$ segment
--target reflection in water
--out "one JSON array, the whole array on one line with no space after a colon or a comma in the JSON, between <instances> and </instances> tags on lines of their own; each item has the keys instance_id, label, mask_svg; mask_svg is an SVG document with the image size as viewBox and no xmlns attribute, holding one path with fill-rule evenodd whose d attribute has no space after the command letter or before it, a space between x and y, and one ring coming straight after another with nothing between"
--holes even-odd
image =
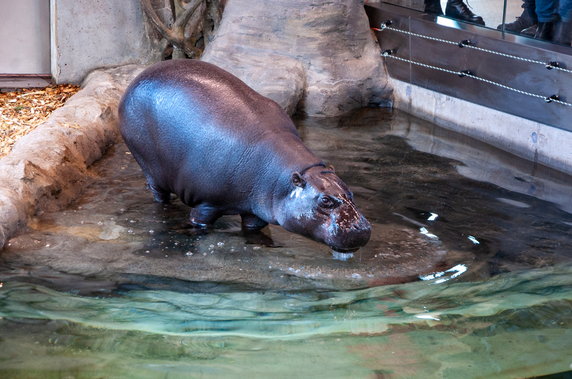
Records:
<instances>
[{"instance_id":1,"label":"reflection in water","mask_svg":"<svg viewBox=\"0 0 572 379\"><path fill-rule=\"evenodd\" d=\"M437 220L438 216L438 214L432 212L428 212L430 213L428 219L427 217L427 221L433 221Z\"/></svg>"},{"instance_id":2,"label":"reflection in water","mask_svg":"<svg viewBox=\"0 0 572 379\"><path fill-rule=\"evenodd\" d=\"M166 207L152 203L136 165L120 146L96 170L99 176L81 200L65 211L40 216L25 234L13 239L0 257L0 377L128 377L137 378L238 377L342 377L437 378L528 377L570 370L572 345L572 220L569 195L572 185L570 178L524 161L400 113L377 109L362 111L341 119L298 120L306 144L336 167L336 171L352 188L356 201L373 224L372 243L350 256L333 253L326 247L274 227L252 234L242 234L239 218L223 218L209 232L190 230L185 222L188 209L177 202ZM533 193L519 190L524 182L540 184Z\"/></svg>"},{"instance_id":3,"label":"reflection in water","mask_svg":"<svg viewBox=\"0 0 572 379\"><path fill-rule=\"evenodd\" d=\"M426 275L423 275L419 277L422 280L427 281L434 280L434 283L437 284L443 283L451 279L453 279L459 276L468 270L467 266L464 264L458 264L453 267L444 271Z\"/></svg>"},{"instance_id":4,"label":"reflection in water","mask_svg":"<svg viewBox=\"0 0 572 379\"><path fill-rule=\"evenodd\" d=\"M473 236L469 235L467 238L476 245L478 245L481 243Z\"/></svg>"},{"instance_id":5,"label":"reflection in water","mask_svg":"<svg viewBox=\"0 0 572 379\"><path fill-rule=\"evenodd\" d=\"M335 251L332 251L332 255L334 259L342 261L346 261L354 257L354 254L352 253L347 253Z\"/></svg>"}]
</instances>

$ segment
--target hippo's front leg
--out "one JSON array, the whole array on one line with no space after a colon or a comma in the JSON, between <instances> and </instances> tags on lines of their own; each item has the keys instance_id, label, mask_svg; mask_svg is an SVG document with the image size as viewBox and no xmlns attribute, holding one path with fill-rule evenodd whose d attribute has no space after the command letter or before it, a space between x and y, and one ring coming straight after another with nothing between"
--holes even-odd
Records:
<instances>
[{"instance_id":1,"label":"hippo's front leg","mask_svg":"<svg viewBox=\"0 0 572 379\"><path fill-rule=\"evenodd\" d=\"M248 231L257 231L263 228L268 225L268 223L257 216L253 214L247 213L243 213L242 215L241 213L242 225L242 229Z\"/></svg>"},{"instance_id":2,"label":"hippo's front leg","mask_svg":"<svg viewBox=\"0 0 572 379\"><path fill-rule=\"evenodd\" d=\"M191 210L189 219L190 223L193 227L200 228L206 228L212 225L217 219L221 217L223 213L220 208L207 204L202 203L198 205Z\"/></svg>"}]
</instances>

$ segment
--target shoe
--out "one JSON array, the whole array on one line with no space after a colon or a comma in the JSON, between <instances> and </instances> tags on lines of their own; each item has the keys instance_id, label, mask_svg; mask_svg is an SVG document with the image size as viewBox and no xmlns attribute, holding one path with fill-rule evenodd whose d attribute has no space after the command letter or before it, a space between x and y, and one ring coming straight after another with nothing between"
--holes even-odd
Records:
<instances>
[{"instance_id":1,"label":"shoe","mask_svg":"<svg viewBox=\"0 0 572 379\"><path fill-rule=\"evenodd\" d=\"M520 31L520 35L521 34L525 36L532 37L534 38L535 35L537 30L538 25L536 24Z\"/></svg>"},{"instance_id":2,"label":"shoe","mask_svg":"<svg viewBox=\"0 0 572 379\"><path fill-rule=\"evenodd\" d=\"M438 15L443 15L443 12L441 7L440 0L425 0L425 5L424 12L429 14Z\"/></svg>"},{"instance_id":3,"label":"shoe","mask_svg":"<svg viewBox=\"0 0 572 379\"><path fill-rule=\"evenodd\" d=\"M535 10L535 0L523 0L523 4L520 6L524 9L521 15L517 17L515 21L511 23L505 24L505 31L516 33L522 33L523 30L529 28L534 25L538 22ZM497 26L498 31L502 29L502 24Z\"/></svg>"},{"instance_id":4,"label":"shoe","mask_svg":"<svg viewBox=\"0 0 572 379\"><path fill-rule=\"evenodd\" d=\"M562 21L556 24L552 41L559 44L570 46L572 41L572 21Z\"/></svg>"},{"instance_id":5,"label":"shoe","mask_svg":"<svg viewBox=\"0 0 572 379\"><path fill-rule=\"evenodd\" d=\"M535 39L539 39L549 41L553 40L554 22L539 22L537 28L537 30L534 36Z\"/></svg>"},{"instance_id":6,"label":"shoe","mask_svg":"<svg viewBox=\"0 0 572 379\"><path fill-rule=\"evenodd\" d=\"M536 17L534 17L530 13L528 9L525 9L520 16L517 17L515 21L507 24L505 24L505 31L516 33L521 33L525 29L529 28L537 23ZM497 29L500 30L502 29L502 24L497 26Z\"/></svg>"},{"instance_id":7,"label":"shoe","mask_svg":"<svg viewBox=\"0 0 572 379\"><path fill-rule=\"evenodd\" d=\"M483 18L474 14L465 3L461 0L449 0L446 7L445 11L445 15L452 18L481 25L485 25Z\"/></svg>"}]
</instances>

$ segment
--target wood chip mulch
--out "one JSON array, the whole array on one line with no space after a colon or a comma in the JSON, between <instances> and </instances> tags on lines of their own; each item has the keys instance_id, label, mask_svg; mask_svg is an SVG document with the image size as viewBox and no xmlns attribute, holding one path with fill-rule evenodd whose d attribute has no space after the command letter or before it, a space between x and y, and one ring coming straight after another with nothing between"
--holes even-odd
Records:
<instances>
[{"instance_id":1,"label":"wood chip mulch","mask_svg":"<svg viewBox=\"0 0 572 379\"><path fill-rule=\"evenodd\" d=\"M0 92L0 157L7 155L11 150L16 140L30 132L47 119L51 112L60 107L74 94L79 91L79 86L67 85L54 85L43 88L23 89L10 92Z\"/></svg>"}]
</instances>

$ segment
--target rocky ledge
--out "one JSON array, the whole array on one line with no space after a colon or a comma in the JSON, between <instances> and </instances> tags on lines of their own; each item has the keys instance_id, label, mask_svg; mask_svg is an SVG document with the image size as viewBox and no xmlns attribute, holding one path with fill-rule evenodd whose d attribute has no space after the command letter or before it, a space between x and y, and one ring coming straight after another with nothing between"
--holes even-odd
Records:
<instances>
[{"instance_id":1,"label":"rocky ledge","mask_svg":"<svg viewBox=\"0 0 572 379\"><path fill-rule=\"evenodd\" d=\"M8 239L27 223L29 217L50 210L58 209L74 200L84 187L90 176L89 167L103 156L108 147L118 141L119 137L117 125L117 105L124 90L128 84L143 68L138 66L127 66L118 68L95 71L86 78L80 91L69 99L65 105L54 112L47 121L17 142L10 154L0 160L0 249L4 246Z\"/></svg>"}]
</instances>

